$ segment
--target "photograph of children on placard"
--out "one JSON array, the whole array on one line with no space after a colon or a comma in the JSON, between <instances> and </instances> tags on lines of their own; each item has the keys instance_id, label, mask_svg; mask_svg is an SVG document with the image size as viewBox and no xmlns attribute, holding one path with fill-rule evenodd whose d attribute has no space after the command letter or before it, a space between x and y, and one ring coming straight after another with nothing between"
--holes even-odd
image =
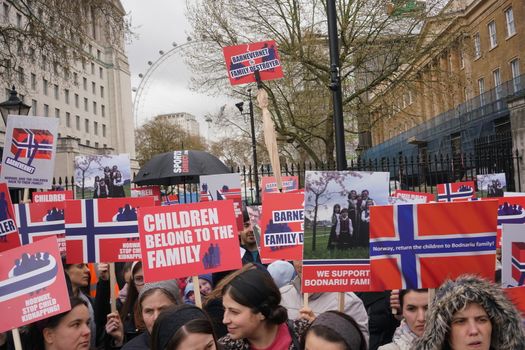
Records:
<instances>
[{"instance_id":1,"label":"photograph of children on placard","mask_svg":"<svg viewBox=\"0 0 525 350\"><path fill-rule=\"evenodd\" d=\"M118 155L87 155L75 157L75 179L76 199L106 198L125 197L130 197L130 193L131 175L129 154L120 154Z\"/></svg>"},{"instance_id":2,"label":"photograph of children on placard","mask_svg":"<svg viewBox=\"0 0 525 350\"><path fill-rule=\"evenodd\" d=\"M304 259L369 259L369 210L372 205L388 205L389 189L389 172L325 171L306 171L305 187Z\"/></svg>"},{"instance_id":3,"label":"photograph of children on placard","mask_svg":"<svg viewBox=\"0 0 525 350\"><path fill-rule=\"evenodd\" d=\"M499 173L497 174L487 174L477 175L477 183L478 189L481 193L481 197L503 197L506 190L506 180L505 173Z\"/></svg>"}]
</instances>

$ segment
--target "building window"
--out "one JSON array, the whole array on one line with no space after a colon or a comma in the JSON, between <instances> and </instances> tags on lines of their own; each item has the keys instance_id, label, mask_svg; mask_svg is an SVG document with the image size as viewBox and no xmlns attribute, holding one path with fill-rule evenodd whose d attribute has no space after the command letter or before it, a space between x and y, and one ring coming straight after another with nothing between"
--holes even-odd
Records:
<instances>
[{"instance_id":1,"label":"building window","mask_svg":"<svg viewBox=\"0 0 525 350\"><path fill-rule=\"evenodd\" d=\"M106 137L106 125L104 124L102 124L102 136L105 137Z\"/></svg>"},{"instance_id":2,"label":"building window","mask_svg":"<svg viewBox=\"0 0 525 350\"><path fill-rule=\"evenodd\" d=\"M100 60L101 60L101 51L97 49L97 59Z\"/></svg>"},{"instance_id":3,"label":"building window","mask_svg":"<svg viewBox=\"0 0 525 350\"><path fill-rule=\"evenodd\" d=\"M78 81L78 73L74 72L73 77L74 85L78 86L79 82Z\"/></svg>"},{"instance_id":4,"label":"building window","mask_svg":"<svg viewBox=\"0 0 525 350\"><path fill-rule=\"evenodd\" d=\"M93 112L96 116L97 112L97 104L94 100L93 102Z\"/></svg>"},{"instance_id":5,"label":"building window","mask_svg":"<svg viewBox=\"0 0 525 350\"><path fill-rule=\"evenodd\" d=\"M512 78L513 80L513 84L514 92L518 92L520 89L521 83L520 78L520 74L519 59L516 58L510 62Z\"/></svg>"},{"instance_id":6,"label":"building window","mask_svg":"<svg viewBox=\"0 0 525 350\"><path fill-rule=\"evenodd\" d=\"M475 59L477 59L481 57L481 43L479 33L476 33L474 36L474 47L475 51L474 53Z\"/></svg>"},{"instance_id":7,"label":"building window","mask_svg":"<svg viewBox=\"0 0 525 350\"><path fill-rule=\"evenodd\" d=\"M24 69L21 67L19 67L17 72L18 76L18 81L21 85L25 85L25 78Z\"/></svg>"},{"instance_id":8,"label":"building window","mask_svg":"<svg viewBox=\"0 0 525 350\"><path fill-rule=\"evenodd\" d=\"M88 99L86 98L84 98L84 109L87 113L88 109Z\"/></svg>"},{"instance_id":9,"label":"building window","mask_svg":"<svg viewBox=\"0 0 525 350\"><path fill-rule=\"evenodd\" d=\"M79 108L79 95L75 93L74 98L75 96L75 107L78 108Z\"/></svg>"},{"instance_id":10,"label":"building window","mask_svg":"<svg viewBox=\"0 0 525 350\"><path fill-rule=\"evenodd\" d=\"M71 120L71 116L69 112L66 112L66 127L70 128L68 127L72 126L70 125L71 121L70 118Z\"/></svg>"},{"instance_id":11,"label":"building window","mask_svg":"<svg viewBox=\"0 0 525 350\"><path fill-rule=\"evenodd\" d=\"M97 142L95 142L95 148L99 148L99 143Z\"/></svg>"},{"instance_id":12,"label":"building window","mask_svg":"<svg viewBox=\"0 0 525 350\"><path fill-rule=\"evenodd\" d=\"M44 104L44 117L49 117L49 106L46 104Z\"/></svg>"},{"instance_id":13,"label":"building window","mask_svg":"<svg viewBox=\"0 0 525 350\"><path fill-rule=\"evenodd\" d=\"M59 98L59 86L56 84L54 84L54 95L56 100L60 99Z\"/></svg>"},{"instance_id":14,"label":"building window","mask_svg":"<svg viewBox=\"0 0 525 350\"><path fill-rule=\"evenodd\" d=\"M409 90L408 93L408 100L410 106L413 102L413 98L411 90Z\"/></svg>"},{"instance_id":15,"label":"building window","mask_svg":"<svg viewBox=\"0 0 525 350\"><path fill-rule=\"evenodd\" d=\"M46 95L47 97L48 93L48 81L45 79L43 79L43 91L44 95Z\"/></svg>"},{"instance_id":16,"label":"building window","mask_svg":"<svg viewBox=\"0 0 525 350\"><path fill-rule=\"evenodd\" d=\"M484 104L484 97L485 87L484 78L480 78L479 80L478 78L478 84L480 99L480 105L483 106Z\"/></svg>"},{"instance_id":17,"label":"building window","mask_svg":"<svg viewBox=\"0 0 525 350\"><path fill-rule=\"evenodd\" d=\"M60 110L57 108L55 108L55 116L56 118L60 118Z\"/></svg>"},{"instance_id":18,"label":"building window","mask_svg":"<svg viewBox=\"0 0 525 350\"><path fill-rule=\"evenodd\" d=\"M16 15L16 22L17 28L22 28L22 15L18 13Z\"/></svg>"},{"instance_id":19,"label":"building window","mask_svg":"<svg viewBox=\"0 0 525 350\"><path fill-rule=\"evenodd\" d=\"M94 82L92 82L92 92L95 96L96 92L96 83Z\"/></svg>"},{"instance_id":20,"label":"building window","mask_svg":"<svg viewBox=\"0 0 525 350\"><path fill-rule=\"evenodd\" d=\"M90 140L86 140L86 146L90 146Z\"/></svg>"},{"instance_id":21,"label":"building window","mask_svg":"<svg viewBox=\"0 0 525 350\"><path fill-rule=\"evenodd\" d=\"M94 122L94 134L97 135L98 135L98 122Z\"/></svg>"},{"instance_id":22,"label":"building window","mask_svg":"<svg viewBox=\"0 0 525 350\"><path fill-rule=\"evenodd\" d=\"M103 69L101 66L99 69L99 77L102 78L103 78Z\"/></svg>"},{"instance_id":23,"label":"building window","mask_svg":"<svg viewBox=\"0 0 525 350\"><path fill-rule=\"evenodd\" d=\"M496 69L492 72L494 85L495 89L495 95L497 101L501 96L502 91L501 82L501 73L499 68L497 69Z\"/></svg>"},{"instance_id":24,"label":"building window","mask_svg":"<svg viewBox=\"0 0 525 350\"><path fill-rule=\"evenodd\" d=\"M36 100L32 100L32 105L31 110L32 108L32 114L33 116L37 116L38 115L37 106L37 102Z\"/></svg>"},{"instance_id":25,"label":"building window","mask_svg":"<svg viewBox=\"0 0 525 350\"><path fill-rule=\"evenodd\" d=\"M489 37L490 43L490 47L491 49L497 46L497 42L496 25L495 21L491 21L488 25Z\"/></svg>"},{"instance_id":26,"label":"building window","mask_svg":"<svg viewBox=\"0 0 525 350\"><path fill-rule=\"evenodd\" d=\"M88 133L89 133L89 119L85 119L85 132Z\"/></svg>"},{"instance_id":27,"label":"building window","mask_svg":"<svg viewBox=\"0 0 525 350\"><path fill-rule=\"evenodd\" d=\"M64 95L66 104L69 104L69 91L68 89L64 89Z\"/></svg>"},{"instance_id":28,"label":"building window","mask_svg":"<svg viewBox=\"0 0 525 350\"><path fill-rule=\"evenodd\" d=\"M47 68L47 57L44 55L42 55L41 66L42 70L44 70L44 72Z\"/></svg>"},{"instance_id":29,"label":"building window","mask_svg":"<svg viewBox=\"0 0 525 350\"><path fill-rule=\"evenodd\" d=\"M10 19L9 18L9 5L5 3L3 3L3 15L6 20Z\"/></svg>"},{"instance_id":30,"label":"building window","mask_svg":"<svg viewBox=\"0 0 525 350\"><path fill-rule=\"evenodd\" d=\"M31 88L32 90L36 90L37 87L36 76L34 73L31 73Z\"/></svg>"},{"instance_id":31,"label":"building window","mask_svg":"<svg viewBox=\"0 0 525 350\"><path fill-rule=\"evenodd\" d=\"M101 113L102 117L105 117L105 105L101 105Z\"/></svg>"},{"instance_id":32,"label":"building window","mask_svg":"<svg viewBox=\"0 0 525 350\"><path fill-rule=\"evenodd\" d=\"M87 80L84 76L83 81L83 88L86 92L87 90Z\"/></svg>"},{"instance_id":33,"label":"building window","mask_svg":"<svg viewBox=\"0 0 525 350\"><path fill-rule=\"evenodd\" d=\"M104 87L102 86L100 86L100 97L103 98L104 98Z\"/></svg>"},{"instance_id":34,"label":"building window","mask_svg":"<svg viewBox=\"0 0 525 350\"><path fill-rule=\"evenodd\" d=\"M75 118L76 116L76 129L79 130L80 130L80 116L76 115Z\"/></svg>"},{"instance_id":35,"label":"building window","mask_svg":"<svg viewBox=\"0 0 525 350\"><path fill-rule=\"evenodd\" d=\"M92 61L91 66L91 74L94 75L95 73L95 65Z\"/></svg>"},{"instance_id":36,"label":"building window","mask_svg":"<svg viewBox=\"0 0 525 350\"><path fill-rule=\"evenodd\" d=\"M509 37L515 34L516 32L513 13L512 6L505 11L506 22L507 32L507 37Z\"/></svg>"},{"instance_id":37,"label":"building window","mask_svg":"<svg viewBox=\"0 0 525 350\"><path fill-rule=\"evenodd\" d=\"M463 69L464 67L465 62L464 59L464 54L463 50L461 50L459 51L460 61L460 68Z\"/></svg>"}]
</instances>

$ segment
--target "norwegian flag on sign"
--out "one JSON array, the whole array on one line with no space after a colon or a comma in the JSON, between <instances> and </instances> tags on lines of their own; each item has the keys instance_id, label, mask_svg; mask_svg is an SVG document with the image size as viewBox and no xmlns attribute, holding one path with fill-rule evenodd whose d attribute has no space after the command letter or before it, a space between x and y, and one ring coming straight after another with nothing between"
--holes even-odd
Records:
<instances>
[{"instance_id":1,"label":"norwegian flag on sign","mask_svg":"<svg viewBox=\"0 0 525 350\"><path fill-rule=\"evenodd\" d=\"M14 128L11 148L11 152L16 155L15 158L46 159L52 159L53 143L53 135L47 130L20 128Z\"/></svg>"},{"instance_id":2,"label":"norwegian flag on sign","mask_svg":"<svg viewBox=\"0 0 525 350\"><path fill-rule=\"evenodd\" d=\"M371 270L371 290L381 290L427 288L435 288L448 278L454 278L464 273L473 273L492 280L494 279L497 217L497 201L476 201L474 202L414 204L391 206L372 206L370 213L370 248Z\"/></svg>"},{"instance_id":3,"label":"norwegian flag on sign","mask_svg":"<svg viewBox=\"0 0 525 350\"><path fill-rule=\"evenodd\" d=\"M437 201L440 202L447 202L466 201L472 198L475 198L475 186L473 180L468 182L461 182L441 184L437 184L437 194L438 192Z\"/></svg>"},{"instance_id":4,"label":"norwegian flag on sign","mask_svg":"<svg viewBox=\"0 0 525 350\"><path fill-rule=\"evenodd\" d=\"M65 227L64 214L65 202L40 202L42 203L19 204L15 204L15 212L18 229L23 246L51 236L56 236L59 244L59 249L61 254L65 253Z\"/></svg>"},{"instance_id":5,"label":"norwegian flag on sign","mask_svg":"<svg viewBox=\"0 0 525 350\"><path fill-rule=\"evenodd\" d=\"M109 262L136 261L141 259L136 211L140 207L154 206L154 197L140 197L138 198L121 198L78 200L66 200L65 220L66 238L66 255L68 263Z\"/></svg>"}]
</instances>

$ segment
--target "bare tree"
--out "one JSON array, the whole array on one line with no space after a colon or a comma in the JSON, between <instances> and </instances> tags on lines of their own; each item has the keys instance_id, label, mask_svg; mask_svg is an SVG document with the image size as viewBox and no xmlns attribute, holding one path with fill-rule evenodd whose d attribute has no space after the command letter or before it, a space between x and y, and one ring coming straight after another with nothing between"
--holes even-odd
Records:
<instances>
[{"instance_id":1,"label":"bare tree","mask_svg":"<svg viewBox=\"0 0 525 350\"><path fill-rule=\"evenodd\" d=\"M93 58L92 54L88 49L89 42L94 39L105 46L118 50L123 50L125 37L131 34L130 27L125 18L125 12L119 0L4 0L0 22L0 77L4 82L15 83L23 89L26 81L24 77L24 67L29 68L38 65L40 69L52 75L61 77L69 81L70 74L79 68L80 63Z\"/></svg>"},{"instance_id":2,"label":"bare tree","mask_svg":"<svg viewBox=\"0 0 525 350\"><path fill-rule=\"evenodd\" d=\"M199 136L191 135L177 125L164 118L154 118L136 130L135 134L136 142L137 159L140 165L151 159L154 155L175 150L180 150L185 149L190 150L206 150L207 146L203 138Z\"/></svg>"},{"instance_id":3,"label":"bare tree","mask_svg":"<svg viewBox=\"0 0 525 350\"><path fill-rule=\"evenodd\" d=\"M194 47L187 52L187 59L194 72L193 87L211 93L223 93L228 90L231 95L245 94L241 89L229 87L221 47L271 39L277 41L285 73L285 79L266 83L277 133L281 141L305 152L312 160L334 162L334 124L329 87L330 81L330 70L327 40L326 0L246 0L241 3L233 0L202 0L188 2L188 17L193 27L192 36L203 41L200 47ZM443 0L428 0L425 7L414 7L409 11L402 11L413 0L396 0L394 8L389 0L353 0L349 1L337 1L341 72L343 85L346 138L354 138L358 133L358 112L367 101L367 93L389 85L405 83L414 78L406 75L393 74L408 66L416 65L419 59L430 50L437 49L435 39L430 49L420 37L423 23ZM433 35L430 31L423 35Z\"/></svg>"}]
</instances>

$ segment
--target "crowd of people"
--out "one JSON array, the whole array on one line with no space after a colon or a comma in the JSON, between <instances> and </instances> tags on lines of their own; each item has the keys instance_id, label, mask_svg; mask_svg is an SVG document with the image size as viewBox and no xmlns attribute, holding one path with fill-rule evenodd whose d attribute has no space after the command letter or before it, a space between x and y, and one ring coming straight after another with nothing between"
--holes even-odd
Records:
<instances>
[{"instance_id":1,"label":"crowd of people","mask_svg":"<svg viewBox=\"0 0 525 350\"><path fill-rule=\"evenodd\" d=\"M90 271L86 264L63 264L70 295L71 310L37 322L21 330L24 349L46 350L107 349L139 350L146 349L173 350L200 349L262 349L383 350L463 350L467 349L492 350L514 350L525 349L524 323L519 313L500 288L491 282L469 275L445 282L431 298L428 289L369 293L343 293L343 304L339 293L310 293L305 307L305 295L301 293L301 261L278 261L266 266L261 264L249 220L245 213L246 224L240 235L241 246L244 251L242 270L198 276L199 286L194 286L190 277L153 283L145 283L141 262L127 263L122 270L125 283L115 301L118 312L111 312L109 265L100 263L97 267L98 279L95 298L91 298L86 290L90 282ZM9 332L0 335L0 349L13 349L13 342ZM195 305L195 293L200 293L203 301L202 308ZM397 316L392 313L392 309L399 311Z\"/></svg>"}]
</instances>

